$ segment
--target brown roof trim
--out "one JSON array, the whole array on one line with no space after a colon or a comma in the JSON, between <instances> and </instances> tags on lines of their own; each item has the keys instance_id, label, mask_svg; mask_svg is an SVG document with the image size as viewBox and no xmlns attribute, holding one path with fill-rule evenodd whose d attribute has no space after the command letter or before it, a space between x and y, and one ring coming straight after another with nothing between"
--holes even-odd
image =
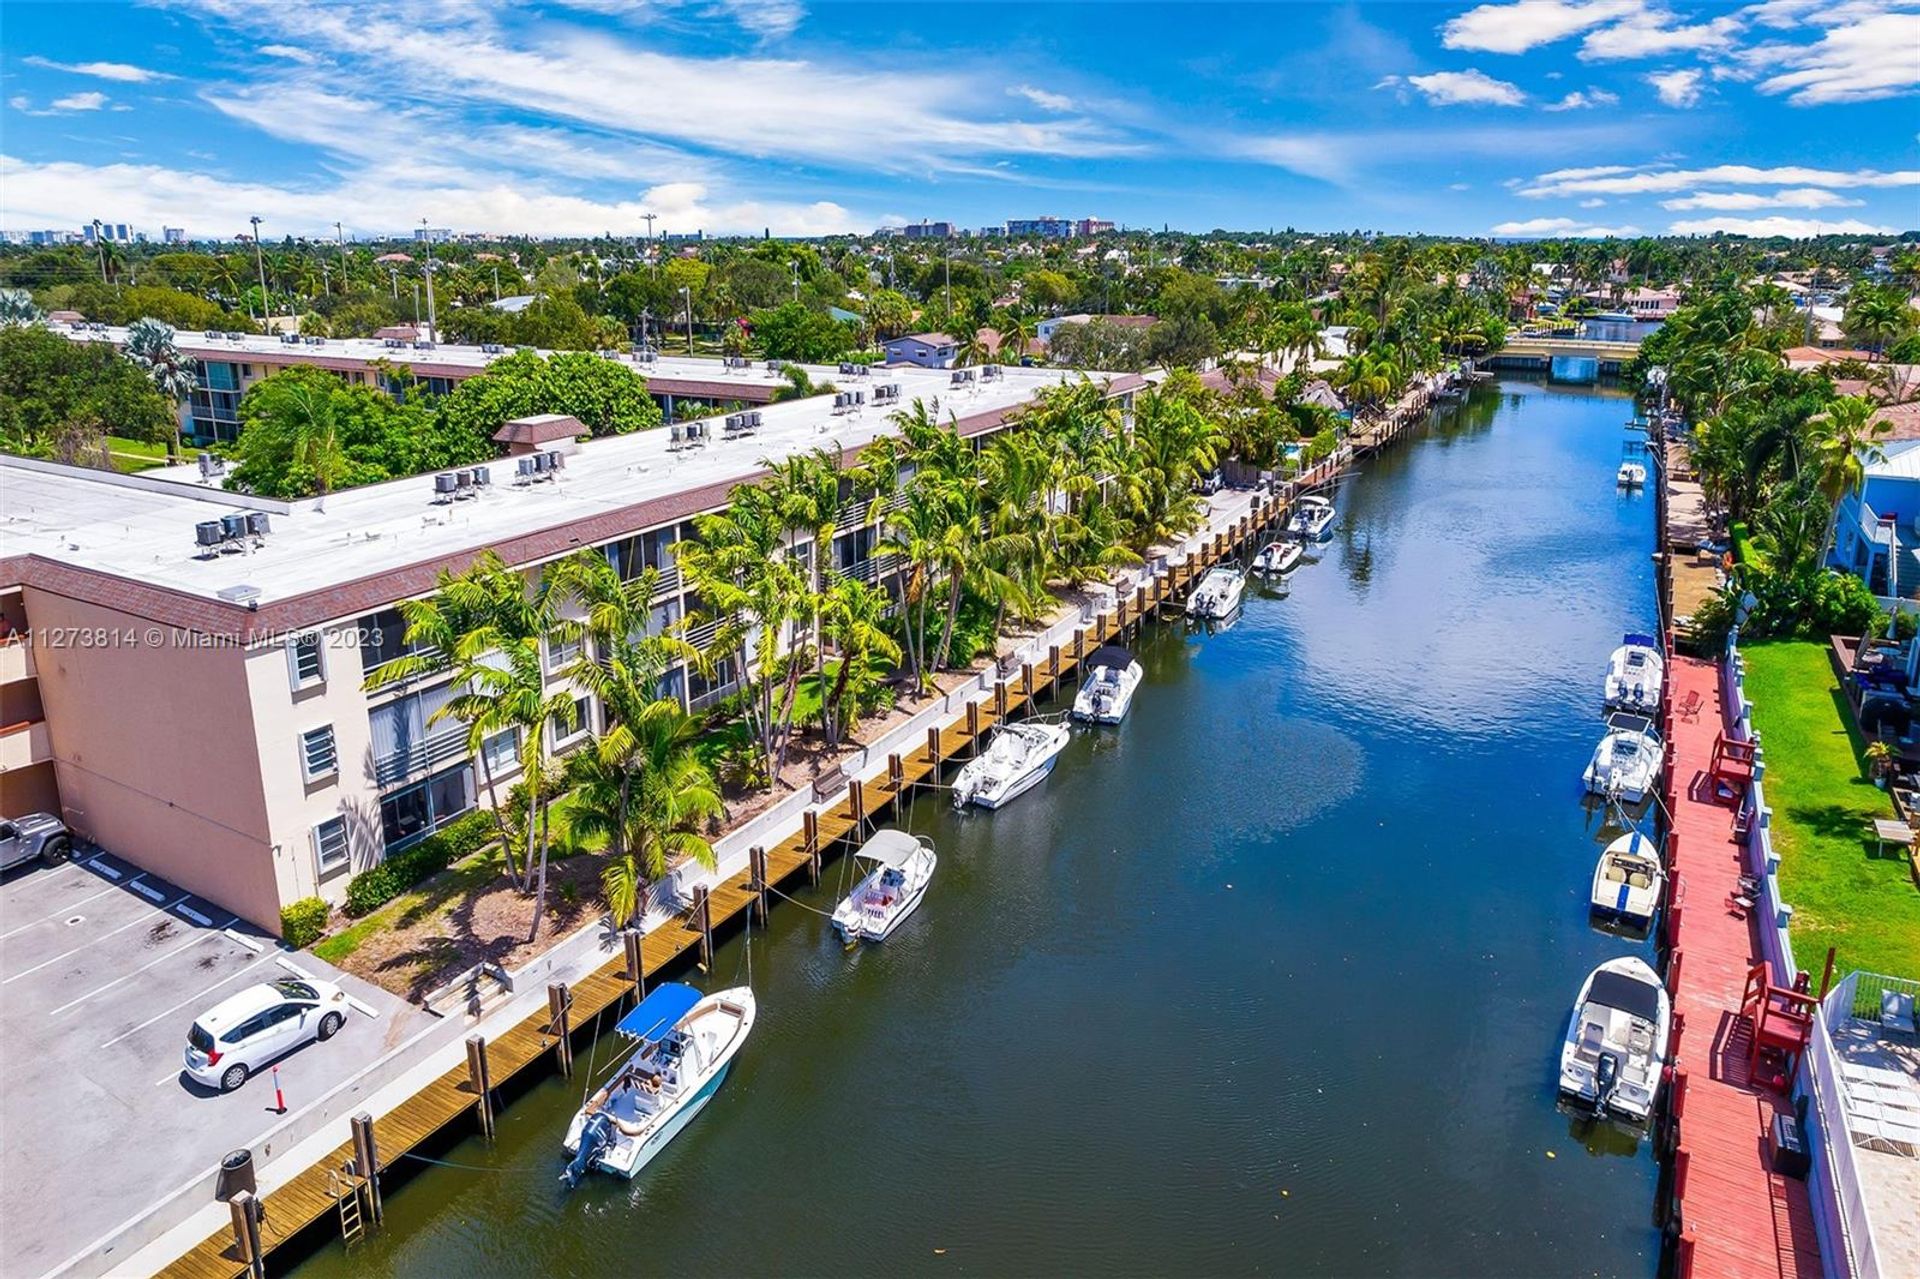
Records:
<instances>
[{"instance_id":1,"label":"brown roof trim","mask_svg":"<svg viewBox=\"0 0 1920 1279\"><path fill-rule=\"evenodd\" d=\"M491 436L494 441L503 443L537 445L573 439L589 434L588 429L574 416L562 414L546 414L508 420Z\"/></svg>"}]
</instances>

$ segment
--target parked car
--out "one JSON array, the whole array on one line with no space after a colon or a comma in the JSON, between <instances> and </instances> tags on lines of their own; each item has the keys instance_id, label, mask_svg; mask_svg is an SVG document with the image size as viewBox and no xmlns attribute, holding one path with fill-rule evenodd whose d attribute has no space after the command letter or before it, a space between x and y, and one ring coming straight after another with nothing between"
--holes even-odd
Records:
<instances>
[{"instance_id":1,"label":"parked car","mask_svg":"<svg viewBox=\"0 0 1920 1279\"><path fill-rule=\"evenodd\" d=\"M184 1069L196 1082L228 1092L238 1088L255 1072L310 1041L330 1039L345 1023L347 996L337 985L313 979L286 979L255 985L227 999L197 1018L189 1030Z\"/></svg>"},{"instance_id":2,"label":"parked car","mask_svg":"<svg viewBox=\"0 0 1920 1279\"><path fill-rule=\"evenodd\" d=\"M47 813L33 813L17 818L0 819L0 870L8 869L19 863L38 858L42 864L51 866L67 860L71 851L71 834L59 818Z\"/></svg>"}]
</instances>

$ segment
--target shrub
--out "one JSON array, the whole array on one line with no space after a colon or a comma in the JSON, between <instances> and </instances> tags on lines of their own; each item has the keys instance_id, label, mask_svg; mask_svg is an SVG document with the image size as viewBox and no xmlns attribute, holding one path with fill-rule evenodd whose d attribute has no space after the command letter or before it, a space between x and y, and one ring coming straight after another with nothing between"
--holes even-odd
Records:
<instances>
[{"instance_id":1,"label":"shrub","mask_svg":"<svg viewBox=\"0 0 1920 1279\"><path fill-rule=\"evenodd\" d=\"M317 896L310 896L298 900L282 908L280 919L283 940L294 949L303 949L319 939L325 932L331 908L325 900Z\"/></svg>"},{"instance_id":2,"label":"shrub","mask_svg":"<svg viewBox=\"0 0 1920 1279\"><path fill-rule=\"evenodd\" d=\"M354 877L348 882L345 909L350 916L363 916L421 881L482 848L494 838L496 828L490 813L476 809Z\"/></svg>"}]
</instances>

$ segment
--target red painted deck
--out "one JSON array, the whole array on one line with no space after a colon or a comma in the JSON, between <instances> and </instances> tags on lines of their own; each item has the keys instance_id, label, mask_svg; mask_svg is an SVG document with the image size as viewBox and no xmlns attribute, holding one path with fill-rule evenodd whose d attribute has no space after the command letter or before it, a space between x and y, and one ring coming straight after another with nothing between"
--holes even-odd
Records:
<instances>
[{"instance_id":1,"label":"red painted deck","mask_svg":"<svg viewBox=\"0 0 1920 1279\"><path fill-rule=\"evenodd\" d=\"M1728 906L1741 871L1739 846L1733 841L1733 808L1710 800L1714 789L1704 784L1722 722L1719 669L1711 662L1676 656L1669 667L1669 704L1683 705L1697 692L1700 709L1690 717L1675 716L1671 733L1674 790L1675 871L1684 897L1673 946L1681 961L1674 1009L1684 1019L1677 1059L1688 1075L1679 1135L1685 1166L1681 1205L1683 1275L1691 1242L1691 1274L1702 1279L1777 1279L1783 1275L1815 1279L1823 1273L1806 1184L1770 1172L1767 1165L1767 1132L1773 1113L1792 1109L1783 1096L1749 1082L1748 1055L1753 1025L1740 1011L1746 975L1762 953L1751 923Z\"/></svg>"}]
</instances>

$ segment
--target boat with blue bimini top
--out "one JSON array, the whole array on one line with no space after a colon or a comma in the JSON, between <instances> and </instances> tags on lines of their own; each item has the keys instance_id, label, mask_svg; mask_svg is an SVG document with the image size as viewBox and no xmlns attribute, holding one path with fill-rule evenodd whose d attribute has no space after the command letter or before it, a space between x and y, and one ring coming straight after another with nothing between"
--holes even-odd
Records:
<instances>
[{"instance_id":1,"label":"boat with blue bimini top","mask_svg":"<svg viewBox=\"0 0 1920 1279\"><path fill-rule=\"evenodd\" d=\"M631 1179L704 1108L722 1083L755 1021L756 1007L752 989L742 986L705 996L688 985L667 982L650 992L616 1025L616 1031L639 1045L610 1080L590 1097L572 1119L562 1146L572 1158L560 1176L570 1189L592 1168Z\"/></svg>"}]
</instances>

